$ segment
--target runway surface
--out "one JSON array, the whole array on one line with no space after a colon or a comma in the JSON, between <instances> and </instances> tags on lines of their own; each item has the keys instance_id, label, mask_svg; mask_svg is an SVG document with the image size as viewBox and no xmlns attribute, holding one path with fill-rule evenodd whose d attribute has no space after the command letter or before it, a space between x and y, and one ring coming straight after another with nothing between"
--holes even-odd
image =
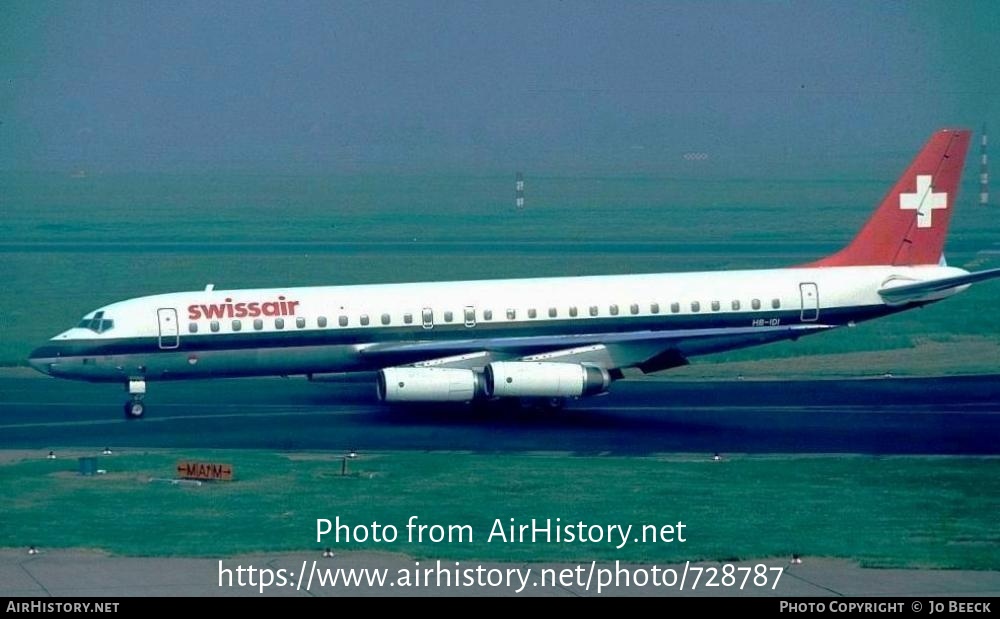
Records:
<instances>
[{"instance_id":1,"label":"runway surface","mask_svg":"<svg viewBox=\"0 0 1000 619\"><path fill-rule=\"evenodd\" d=\"M0 372L0 448L46 448L66 445L294 449L541 451L635 455L666 452L932 454L996 455L1000 450L1000 375L950 378L895 378L807 381L717 381L631 380L617 382L608 395L572 402L560 412L494 406L477 410L466 405L386 406L375 402L373 383L310 383L300 378L249 379L149 384L146 419L126 422L121 410L126 397L120 386L63 381L20 370Z\"/></svg>"}]
</instances>

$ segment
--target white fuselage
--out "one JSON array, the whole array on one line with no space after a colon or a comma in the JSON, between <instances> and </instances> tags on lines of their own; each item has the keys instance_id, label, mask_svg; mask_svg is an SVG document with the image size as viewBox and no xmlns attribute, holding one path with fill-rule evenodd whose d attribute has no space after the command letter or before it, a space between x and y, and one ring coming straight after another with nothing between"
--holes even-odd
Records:
<instances>
[{"instance_id":1,"label":"white fuselage","mask_svg":"<svg viewBox=\"0 0 1000 619\"><path fill-rule=\"evenodd\" d=\"M311 374L377 370L394 365L432 364L434 360L486 352L495 358L522 359L547 351L616 344L615 368L636 366L668 349L687 356L797 337L808 332L796 328L838 326L899 311L882 300L877 291L893 281L916 282L965 274L961 269L935 266L857 266L681 273L234 290L209 290L154 295L113 303L88 314L80 325L58 335L32 356L32 365L55 376L104 381L124 380L138 376L146 380L225 376Z\"/></svg>"}]
</instances>

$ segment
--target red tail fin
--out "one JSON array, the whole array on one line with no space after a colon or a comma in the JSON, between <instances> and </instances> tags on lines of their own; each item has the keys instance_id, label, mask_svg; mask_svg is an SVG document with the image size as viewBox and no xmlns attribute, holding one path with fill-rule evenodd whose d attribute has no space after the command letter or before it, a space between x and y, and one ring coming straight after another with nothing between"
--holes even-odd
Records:
<instances>
[{"instance_id":1,"label":"red tail fin","mask_svg":"<svg viewBox=\"0 0 1000 619\"><path fill-rule=\"evenodd\" d=\"M959 190L959 183L970 138L969 130L940 130L932 136L882 201L879 207L851 243L841 251L807 266L913 265L937 264L940 260L949 223Z\"/></svg>"}]
</instances>

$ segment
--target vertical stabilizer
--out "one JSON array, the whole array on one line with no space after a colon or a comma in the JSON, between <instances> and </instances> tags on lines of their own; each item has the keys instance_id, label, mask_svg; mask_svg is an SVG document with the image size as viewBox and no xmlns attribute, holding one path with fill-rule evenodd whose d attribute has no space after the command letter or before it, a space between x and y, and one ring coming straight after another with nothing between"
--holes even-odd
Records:
<instances>
[{"instance_id":1,"label":"vertical stabilizer","mask_svg":"<svg viewBox=\"0 0 1000 619\"><path fill-rule=\"evenodd\" d=\"M957 200L960 180L970 139L970 131L948 129L935 132L882 201L876 211L849 245L840 251L808 266L917 265L934 265L940 262L951 215Z\"/></svg>"}]
</instances>

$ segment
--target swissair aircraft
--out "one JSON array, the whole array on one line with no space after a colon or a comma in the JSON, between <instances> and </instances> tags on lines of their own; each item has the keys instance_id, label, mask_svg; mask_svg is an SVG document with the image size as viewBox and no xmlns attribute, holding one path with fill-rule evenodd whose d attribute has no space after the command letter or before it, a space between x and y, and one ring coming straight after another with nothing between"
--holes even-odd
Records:
<instances>
[{"instance_id":1,"label":"swissair aircraft","mask_svg":"<svg viewBox=\"0 0 1000 619\"><path fill-rule=\"evenodd\" d=\"M377 396L385 402L462 401L496 398L525 398L554 403L604 392L631 367L647 373L687 364L689 357L800 337L926 305L960 292L974 282L1000 276L1000 268L974 273L944 265L942 251L970 138L967 130L942 130L934 133L852 242L841 251L810 264L781 269L292 288L181 292L130 299L101 307L30 354L30 365L56 377L121 383L127 387L126 418L142 418L147 381L270 375L306 375L311 378L350 372L377 372Z\"/></svg>"}]
</instances>

